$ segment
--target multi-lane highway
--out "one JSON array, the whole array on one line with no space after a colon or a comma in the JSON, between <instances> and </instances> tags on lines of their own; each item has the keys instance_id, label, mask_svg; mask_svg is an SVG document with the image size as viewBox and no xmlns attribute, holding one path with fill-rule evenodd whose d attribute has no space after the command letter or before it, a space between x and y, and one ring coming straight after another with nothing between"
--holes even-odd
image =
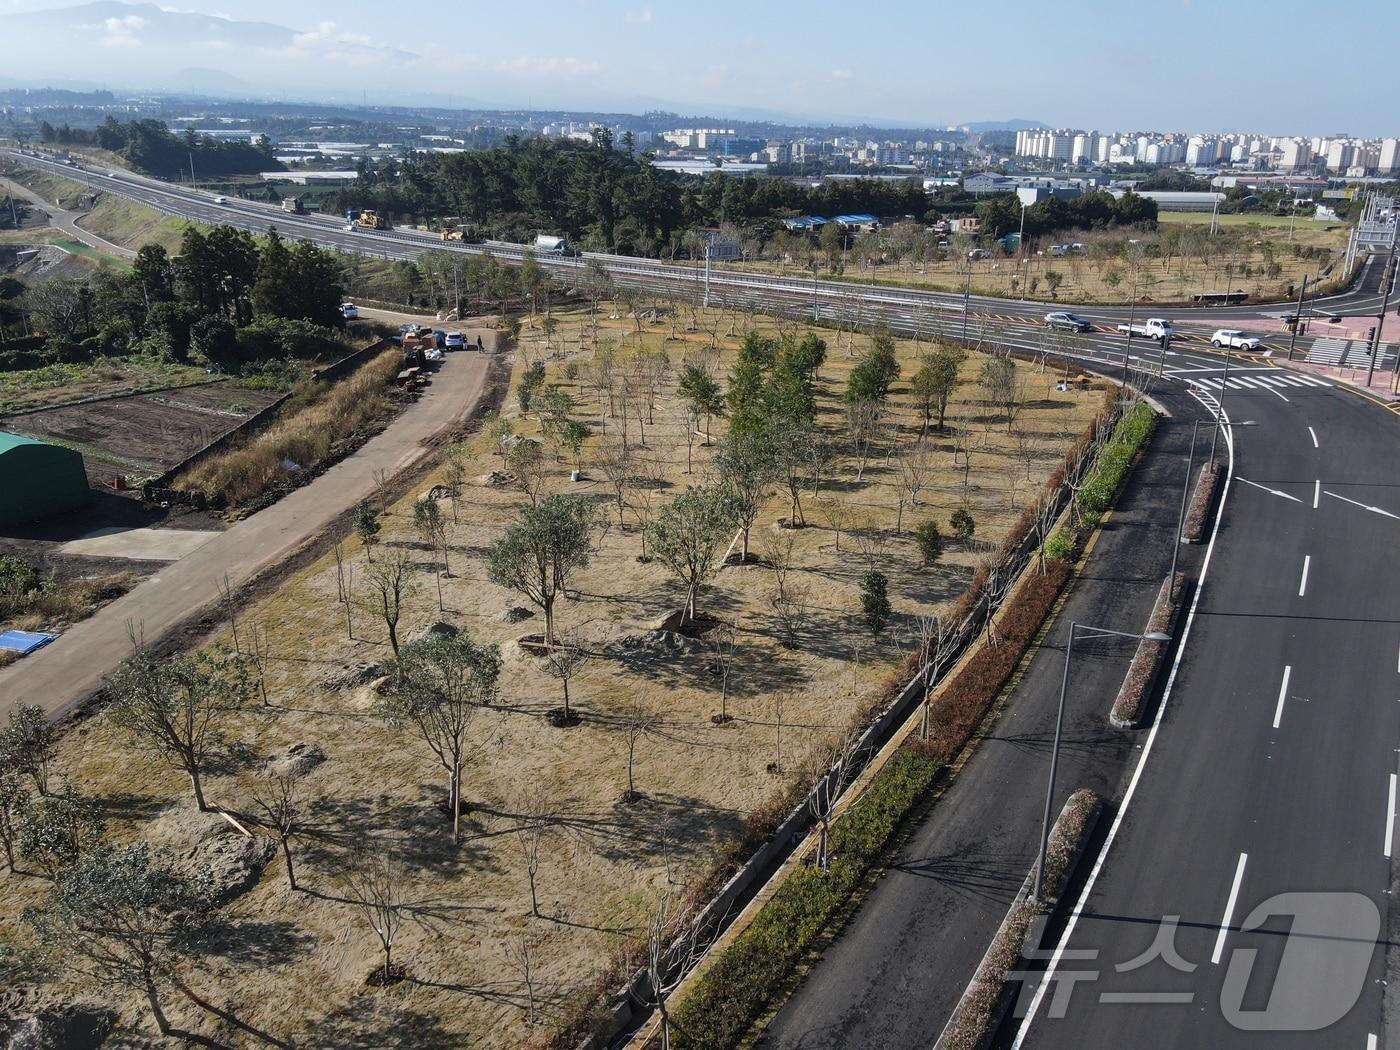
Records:
<instances>
[{"instance_id":1,"label":"multi-lane highway","mask_svg":"<svg viewBox=\"0 0 1400 1050\"><path fill-rule=\"evenodd\" d=\"M1181 337L1168 349L1112 333L1125 309L1083 308L1101 330L1050 341L1038 321L1045 305L973 298L948 294L720 271L711 277L712 292L726 304L931 334L984 333L1002 345L1037 353L1051 349L1111 375L1124 365L1180 398L1188 388L1207 409L1253 425L1233 428L1223 448L1231 470L1216 534L1210 539L1157 721L1134 740L1115 794L1111 829L1065 924L1029 1013L1004 1027L1002 1045L1028 1048L1319 1046L1372 1050L1385 1042L1397 792L1400 756L1400 568L1390 552L1400 537L1400 472L1393 457L1397 421L1386 407L1260 356L1236 355L1229 368L1200 338L1227 319L1275 318L1288 307L1209 307L1207 326L1188 309L1152 309L1177 322ZM350 233L328 217L295 216L248 201L215 204L208 195L121 174L115 178L24 156L23 161L186 218L258 229L271 225L330 247L408 259L429 248L469 253L483 250L404 231ZM540 261L558 272L596 258L619 283L669 292L699 291L695 269L608 255ZM829 978L830 995L870 994L862 1009L896 1011L918 991L921 974L910 972L888 986ZM1380 267L1372 262L1349 292L1326 301L1325 308L1344 314L1376 312ZM1006 777L1039 777L1043 756L1008 750ZM892 1047L932 1045L937 1027L888 1043ZM909 928L904 936L937 942L941 928ZM521 246L489 245L498 258L519 258ZM804 1037L792 1045L842 1045ZM1323 1032L1299 1030L1324 1020Z\"/></svg>"}]
</instances>

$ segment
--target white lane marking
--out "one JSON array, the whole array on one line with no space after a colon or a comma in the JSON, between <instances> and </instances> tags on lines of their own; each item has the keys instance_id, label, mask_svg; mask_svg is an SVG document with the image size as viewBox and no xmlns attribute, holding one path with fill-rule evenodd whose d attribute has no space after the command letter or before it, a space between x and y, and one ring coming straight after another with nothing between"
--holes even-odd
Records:
<instances>
[{"instance_id":1,"label":"white lane marking","mask_svg":"<svg viewBox=\"0 0 1400 1050\"><path fill-rule=\"evenodd\" d=\"M1312 426L1309 426L1308 429L1314 448L1318 448L1319 446L1317 436Z\"/></svg>"},{"instance_id":2,"label":"white lane marking","mask_svg":"<svg viewBox=\"0 0 1400 1050\"><path fill-rule=\"evenodd\" d=\"M1219 964L1232 920L1238 897L1247 860L1247 854L1241 853L1238 861L1233 883L1228 898L1211 959L1212 964Z\"/></svg>"},{"instance_id":3,"label":"white lane marking","mask_svg":"<svg viewBox=\"0 0 1400 1050\"><path fill-rule=\"evenodd\" d=\"M1391 857L1393 843L1397 785L1397 777L1396 773L1390 773L1389 778L1387 813L1384 853L1387 859Z\"/></svg>"},{"instance_id":4,"label":"white lane marking","mask_svg":"<svg viewBox=\"0 0 1400 1050\"><path fill-rule=\"evenodd\" d=\"M1282 716L1286 699L1288 686L1291 673L1291 666L1286 664L1278 697L1275 715L1273 721L1273 727L1276 731L1280 726Z\"/></svg>"},{"instance_id":5,"label":"white lane marking","mask_svg":"<svg viewBox=\"0 0 1400 1050\"><path fill-rule=\"evenodd\" d=\"M1320 501L1320 496L1321 492L1320 485L1320 479L1315 481L1315 490L1313 504L1313 509L1318 509Z\"/></svg>"},{"instance_id":6,"label":"white lane marking","mask_svg":"<svg viewBox=\"0 0 1400 1050\"><path fill-rule=\"evenodd\" d=\"M1310 556L1305 556L1303 565L1300 585L1298 594L1301 597L1305 595L1310 565Z\"/></svg>"},{"instance_id":7,"label":"white lane marking","mask_svg":"<svg viewBox=\"0 0 1400 1050\"><path fill-rule=\"evenodd\" d=\"M1291 403L1287 397L1282 393L1278 390L1274 389L1270 391L1287 403Z\"/></svg>"},{"instance_id":8,"label":"white lane marking","mask_svg":"<svg viewBox=\"0 0 1400 1050\"><path fill-rule=\"evenodd\" d=\"M1378 1036L1375 1034L1368 1034L1367 1041L1367 1050L1378 1050Z\"/></svg>"},{"instance_id":9,"label":"white lane marking","mask_svg":"<svg viewBox=\"0 0 1400 1050\"><path fill-rule=\"evenodd\" d=\"M1367 505L1332 492L1329 490L1324 490L1324 494L1374 513L1377 513L1389 517L1393 519L1400 520L1400 516L1372 505Z\"/></svg>"},{"instance_id":10,"label":"white lane marking","mask_svg":"<svg viewBox=\"0 0 1400 1050\"><path fill-rule=\"evenodd\" d=\"M1197 588L1193 596L1181 637L1154 720L1113 821L1047 965L1044 979L1037 985L1030 1005L1017 1031L1011 1050L1020 1050L1030 1031L1048 988L1054 984L1054 976L1067 948L1131 804L1153 748L1170 700L1209 573L1224 511L1231 489L1228 483L1234 472L1233 433L1228 427L1229 415L1208 403L1209 394L1188 391L1209 411L1225 422L1227 482L1221 505L1212 524L1211 536L1201 568Z\"/></svg>"},{"instance_id":11,"label":"white lane marking","mask_svg":"<svg viewBox=\"0 0 1400 1050\"><path fill-rule=\"evenodd\" d=\"M1273 489L1258 483L1251 481L1242 477L1237 477L1237 480L1251 486L1262 490L1270 494L1300 503L1303 501L1283 491Z\"/></svg>"}]
</instances>

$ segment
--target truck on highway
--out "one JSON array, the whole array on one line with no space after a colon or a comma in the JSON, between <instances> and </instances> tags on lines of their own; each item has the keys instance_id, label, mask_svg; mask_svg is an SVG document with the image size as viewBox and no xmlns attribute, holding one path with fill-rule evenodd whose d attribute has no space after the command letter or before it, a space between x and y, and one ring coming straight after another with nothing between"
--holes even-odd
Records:
<instances>
[{"instance_id":1,"label":"truck on highway","mask_svg":"<svg viewBox=\"0 0 1400 1050\"><path fill-rule=\"evenodd\" d=\"M305 208L303 203L300 197L293 196L281 199L281 209L285 212L291 214L304 214Z\"/></svg>"},{"instance_id":2,"label":"truck on highway","mask_svg":"<svg viewBox=\"0 0 1400 1050\"><path fill-rule=\"evenodd\" d=\"M566 256L571 256L576 254L568 243L566 238L562 236L540 234L535 237L533 248L538 253Z\"/></svg>"},{"instance_id":3,"label":"truck on highway","mask_svg":"<svg viewBox=\"0 0 1400 1050\"><path fill-rule=\"evenodd\" d=\"M1169 320L1158 318L1149 318L1145 322L1117 325L1117 331L1134 336L1138 336L1156 340L1160 342L1165 341L1173 335L1173 329Z\"/></svg>"}]
</instances>

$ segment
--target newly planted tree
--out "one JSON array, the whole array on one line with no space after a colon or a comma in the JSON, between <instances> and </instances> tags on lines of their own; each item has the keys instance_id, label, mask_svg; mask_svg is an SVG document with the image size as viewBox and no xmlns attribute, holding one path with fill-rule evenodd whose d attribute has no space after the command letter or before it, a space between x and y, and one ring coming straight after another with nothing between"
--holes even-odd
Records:
<instances>
[{"instance_id":1,"label":"newly planted tree","mask_svg":"<svg viewBox=\"0 0 1400 1050\"><path fill-rule=\"evenodd\" d=\"M891 606L887 593L887 577L878 571L868 571L861 580L860 590L862 614L865 624L874 636L878 638L883 632L888 623L891 613Z\"/></svg>"},{"instance_id":2,"label":"newly planted tree","mask_svg":"<svg viewBox=\"0 0 1400 1050\"><path fill-rule=\"evenodd\" d=\"M564 727L575 725L580 721L572 712L570 698L570 681L579 674L592 657L580 638L561 632L557 644L547 652L546 663L550 675L562 684L563 707L549 713L554 725Z\"/></svg>"},{"instance_id":3,"label":"newly planted tree","mask_svg":"<svg viewBox=\"0 0 1400 1050\"><path fill-rule=\"evenodd\" d=\"M493 582L521 593L544 613L545 620L544 642L547 647L554 645L554 609L557 598L572 578L588 564L593 515L588 503L573 497L551 495L536 505L522 508L520 519L508 528L503 536L492 545L488 553L488 573Z\"/></svg>"},{"instance_id":4,"label":"newly planted tree","mask_svg":"<svg viewBox=\"0 0 1400 1050\"><path fill-rule=\"evenodd\" d=\"M764 430L746 429L730 432L723 441L716 457L716 462L722 478L731 495L732 506L742 532L742 561L749 561L749 542L752 526L771 492L778 475L778 462L771 433Z\"/></svg>"},{"instance_id":5,"label":"newly planted tree","mask_svg":"<svg viewBox=\"0 0 1400 1050\"><path fill-rule=\"evenodd\" d=\"M202 783L202 771L210 759L222 746L222 724L228 714L248 702L252 686L247 659L218 650L179 654L163 660L146 650L139 650L123 662L106 683L112 699L111 715L115 723L130 734L137 746L158 754L188 775L199 809L208 810Z\"/></svg>"},{"instance_id":6,"label":"newly planted tree","mask_svg":"<svg viewBox=\"0 0 1400 1050\"><path fill-rule=\"evenodd\" d=\"M368 568L366 575L370 595L368 605L385 623L390 646L395 658L399 655L398 627L404 603L412 589L411 570L411 559L407 551L401 547L393 547L386 552L385 556Z\"/></svg>"},{"instance_id":7,"label":"newly planted tree","mask_svg":"<svg viewBox=\"0 0 1400 1050\"><path fill-rule=\"evenodd\" d=\"M475 643L462 632L450 637L433 634L405 646L398 656L391 682L382 700L382 712L391 725L413 728L424 741L448 775L448 810L451 815L454 843L460 837L461 772L469 750L468 731L477 710L493 700L502 663L497 646Z\"/></svg>"},{"instance_id":8,"label":"newly planted tree","mask_svg":"<svg viewBox=\"0 0 1400 1050\"><path fill-rule=\"evenodd\" d=\"M393 984L405 976L406 970L393 962L393 951L407 910L406 887L408 874L402 861L398 843L364 845L351 855L349 862L341 877L344 885L344 896L363 924L371 930L379 944L383 959L382 964L369 976L372 983L383 985Z\"/></svg>"},{"instance_id":9,"label":"newly planted tree","mask_svg":"<svg viewBox=\"0 0 1400 1050\"><path fill-rule=\"evenodd\" d=\"M698 488L689 488L662 511L647 529L652 555L674 573L686 587L686 597L682 620L683 625L696 617L699 589L718 572L721 551L731 535L738 518L735 502L726 487L712 485Z\"/></svg>"},{"instance_id":10,"label":"newly planted tree","mask_svg":"<svg viewBox=\"0 0 1400 1050\"><path fill-rule=\"evenodd\" d=\"M56 881L45 901L24 911L40 951L58 971L76 974L92 985L116 994L132 991L144 995L160 1034L189 1037L198 1042L211 1042L173 1028L164 1012L163 989L172 984L201 1006L209 1006L191 993L176 971L180 963L198 958L198 936L212 909L209 899L175 867L172 857L142 843L118 848L106 847L91 852L75 861Z\"/></svg>"},{"instance_id":11,"label":"newly planted tree","mask_svg":"<svg viewBox=\"0 0 1400 1050\"><path fill-rule=\"evenodd\" d=\"M300 826L303 815L303 808L300 797L300 774L289 772L271 774L253 797L254 804L261 813L264 825L274 835L283 854L289 887L293 890L298 889L291 850L291 842Z\"/></svg>"},{"instance_id":12,"label":"newly planted tree","mask_svg":"<svg viewBox=\"0 0 1400 1050\"><path fill-rule=\"evenodd\" d=\"M356 507L354 518L354 529L362 544L367 558L372 560L374 545L377 541L382 527L379 519L379 515L370 500L362 500Z\"/></svg>"},{"instance_id":13,"label":"newly planted tree","mask_svg":"<svg viewBox=\"0 0 1400 1050\"><path fill-rule=\"evenodd\" d=\"M105 827L100 811L93 801L80 795L71 784L65 784L61 790L32 800L25 806L20 815L17 846L20 853L52 878L101 844Z\"/></svg>"},{"instance_id":14,"label":"newly planted tree","mask_svg":"<svg viewBox=\"0 0 1400 1050\"><path fill-rule=\"evenodd\" d=\"M46 794L50 766L56 753L56 734L53 726L43 709L37 705L21 703L9 712L8 724L0 733L0 769L9 769L29 777L39 795Z\"/></svg>"}]
</instances>

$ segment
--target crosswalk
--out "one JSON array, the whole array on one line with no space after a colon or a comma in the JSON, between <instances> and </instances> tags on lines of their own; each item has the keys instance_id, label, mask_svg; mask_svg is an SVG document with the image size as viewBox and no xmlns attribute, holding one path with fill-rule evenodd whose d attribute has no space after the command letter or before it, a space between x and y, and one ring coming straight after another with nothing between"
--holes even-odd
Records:
<instances>
[{"instance_id":1,"label":"crosswalk","mask_svg":"<svg viewBox=\"0 0 1400 1050\"><path fill-rule=\"evenodd\" d=\"M1228 389L1241 391L1254 390L1284 390L1304 388L1323 388L1330 387L1334 384L1313 376L1281 371L1256 371L1246 375L1231 375L1227 381L1224 376L1192 378L1191 382L1216 390Z\"/></svg>"},{"instance_id":2,"label":"crosswalk","mask_svg":"<svg viewBox=\"0 0 1400 1050\"><path fill-rule=\"evenodd\" d=\"M1366 339L1349 339L1332 335L1315 338L1304 359L1310 363L1346 368L1366 368L1370 363L1369 347ZM1390 344L1384 342L1380 344L1376 367L1384 370L1392 359L1388 353Z\"/></svg>"}]
</instances>

